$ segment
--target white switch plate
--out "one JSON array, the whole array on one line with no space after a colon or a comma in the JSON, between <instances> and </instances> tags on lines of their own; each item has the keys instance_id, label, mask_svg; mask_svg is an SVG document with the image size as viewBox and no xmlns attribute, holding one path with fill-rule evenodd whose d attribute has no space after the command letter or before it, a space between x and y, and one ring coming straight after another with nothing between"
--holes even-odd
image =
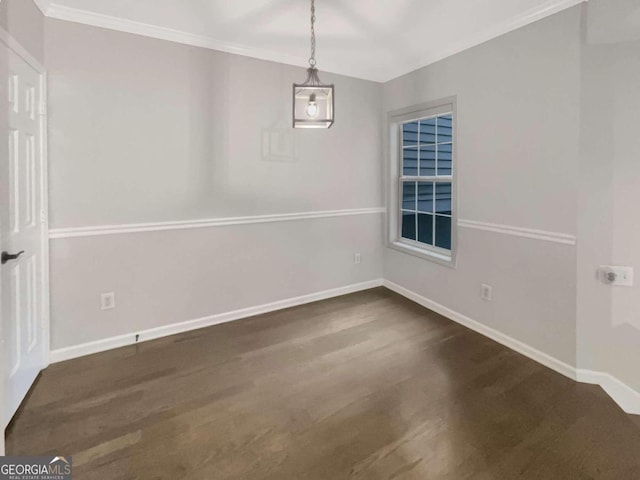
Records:
<instances>
[{"instance_id":1,"label":"white switch plate","mask_svg":"<svg viewBox=\"0 0 640 480\"><path fill-rule=\"evenodd\" d=\"M355 255L354 253L354 263L356 264L360 264L361 262L361 255L360 253L356 253Z\"/></svg>"},{"instance_id":2,"label":"white switch plate","mask_svg":"<svg viewBox=\"0 0 640 480\"><path fill-rule=\"evenodd\" d=\"M634 271L633 267L609 266L600 266L599 271L599 278L603 283L614 286L625 286L629 287L633 286L634 280Z\"/></svg>"},{"instance_id":3,"label":"white switch plate","mask_svg":"<svg viewBox=\"0 0 640 480\"><path fill-rule=\"evenodd\" d=\"M481 296L482 300L487 301L492 301L492 286L485 284L481 284Z\"/></svg>"},{"instance_id":4,"label":"white switch plate","mask_svg":"<svg viewBox=\"0 0 640 480\"><path fill-rule=\"evenodd\" d=\"M113 292L107 292L109 293L105 293L101 294L101 310L107 310L114 309L115 307L115 293Z\"/></svg>"}]
</instances>

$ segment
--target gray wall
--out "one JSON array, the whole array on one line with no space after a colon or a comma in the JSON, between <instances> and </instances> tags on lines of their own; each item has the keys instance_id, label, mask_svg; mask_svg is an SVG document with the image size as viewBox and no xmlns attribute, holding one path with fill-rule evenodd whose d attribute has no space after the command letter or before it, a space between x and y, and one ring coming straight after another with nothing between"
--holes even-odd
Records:
<instances>
[{"instance_id":1,"label":"gray wall","mask_svg":"<svg viewBox=\"0 0 640 480\"><path fill-rule=\"evenodd\" d=\"M635 0L592 0L588 5L582 62L583 80L580 185L579 247L578 290L578 359L581 368L609 372L640 392L640 376L637 371L640 360L640 283L637 277L634 288L612 288L599 283L594 276L599 265L630 265L640 269L640 224L637 213L640 202L640 142L638 113L640 109L640 6Z\"/></svg>"},{"instance_id":2,"label":"gray wall","mask_svg":"<svg viewBox=\"0 0 640 480\"><path fill-rule=\"evenodd\" d=\"M303 69L47 19L45 56L50 75L51 221L54 228L373 207L381 205L384 170L380 145L383 113L454 95L458 105L459 218L578 236L577 246L460 227L457 268L453 269L383 248L383 220L379 214L216 228L52 240L52 348L59 348L378 278L384 277L576 367L610 373L640 390L640 380L634 367L640 359L639 288L612 289L596 282L595 271L600 264L640 265L640 230L632 212L639 201L637 112L640 106L636 80L640 77L640 26L636 0L591 1L382 85L328 74L325 78L337 84L338 121L331 131L293 131L290 129L290 84L304 77ZM14 19L38 13L11 0L0 3L0 19L15 8ZM102 312L98 308L100 292L116 291L115 311ZM283 159L264 149L269 134L288 155ZM495 300L480 301L480 283L493 284ZM363 253L363 265L353 265L353 252Z\"/></svg>"},{"instance_id":3,"label":"gray wall","mask_svg":"<svg viewBox=\"0 0 640 480\"><path fill-rule=\"evenodd\" d=\"M325 74L322 80L336 83L339 113L336 124L329 131L291 130L291 84L305 79L304 69L69 22L47 19L47 62L50 78L51 223L53 228L122 223L309 211L381 206L379 127L381 84ZM296 150L296 157L279 161L263 152L263 137L272 127L293 136L284 140Z\"/></svg>"},{"instance_id":4,"label":"gray wall","mask_svg":"<svg viewBox=\"0 0 640 480\"><path fill-rule=\"evenodd\" d=\"M44 64L44 17L41 12L32 0L2 0L0 3L0 26L10 33L30 54L40 62Z\"/></svg>"},{"instance_id":5,"label":"gray wall","mask_svg":"<svg viewBox=\"0 0 640 480\"><path fill-rule=\"evenodd\" d=\"M581 8L577 7L553 16L385 84L385 112L450 96L457 96L458 120L458 211L460 219L484 222L569 234L576 234L576 208L580 107L580 50ZM385 278L553 356L571 365L576 365L576 247L485 231L459 228L457 268L453 269L385 248L384 263ZM480 299L480 283L488 283L494 287L494 300L488 304Z\"/></svg>"},{"instance_id":6,"label":"gray wall","mask_svg":"<svg viewBox=\"0 0 640 480\"><path fill-rule=\"evenodd\" d=\"M50 199L52 228L92 226L377 207L382 205L380 132L382 85L345 77L324 75L326 82L335 82L339 105L337 122L330 131L293 131L290 126L292 82L305 79L303 69L73 23L46 19L46 60L49 76ZM382 215L371 215L203 229L59 239L51 241L52 347L56 349L379 278L381 277ZM292 154L282 159L264 147L269 132L281 139L276 144ZM116 310L103 312L99 308L100 292L116 292ZM354 265L353 254L362 253L362 265Z\"/></svg>"}]
</instances>

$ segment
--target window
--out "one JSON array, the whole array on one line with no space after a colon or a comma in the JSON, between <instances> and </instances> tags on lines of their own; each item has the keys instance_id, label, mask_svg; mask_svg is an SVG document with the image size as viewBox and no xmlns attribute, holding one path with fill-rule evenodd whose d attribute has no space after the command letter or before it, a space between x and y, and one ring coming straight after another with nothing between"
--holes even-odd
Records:
<instances>
[{"instance_id":1,"label":"window","mask_svg":"<svg viewBox=\"0 0 640 480\"><path fill-rule=\"evenodd\" d=\"M390 226L391 246L413 253L417 253L451 263L453 259L455 243L455 229L454 128L454 103L446 103L395 115L391 114L392 134L398 140L392 143L392 184L392 198L397 199L396 204L391 206L395 214Z\"/></svg>"}]
</instances>

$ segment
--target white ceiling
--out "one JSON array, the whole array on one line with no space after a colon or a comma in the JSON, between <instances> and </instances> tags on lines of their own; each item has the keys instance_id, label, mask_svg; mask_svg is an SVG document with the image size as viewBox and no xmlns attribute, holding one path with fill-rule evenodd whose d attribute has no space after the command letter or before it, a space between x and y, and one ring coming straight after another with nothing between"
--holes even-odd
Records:
<instances>
[{"instance_id":1,"label":"white ceiling","mask_svg":"<svg viewBox=\"0 0 640 480\"><path fill-rule=\"evenodd\" d=\"M376 81L386 81L577 4L584 0L317 0L318 69ZM50 17L79 22L296 65L306 65L309 54L309 0L53 0L35 0L42 10Z\"/></svg>"}]
</instances>

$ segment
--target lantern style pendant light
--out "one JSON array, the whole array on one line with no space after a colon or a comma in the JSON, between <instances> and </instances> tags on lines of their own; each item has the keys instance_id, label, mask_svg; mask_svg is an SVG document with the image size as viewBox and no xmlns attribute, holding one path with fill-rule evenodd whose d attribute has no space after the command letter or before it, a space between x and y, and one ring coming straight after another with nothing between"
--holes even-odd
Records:
<instances>
[{"instance_id":1,"label":"lantern style pendant light","mask_svg":"<svg viewBox=\"0 0 640 480\"><path fill-rule=\"evenodd\" d=\"M293 124L294 128L330 128L334 122L334 85L325 85L319 80L315 57L316 49L315 26L315 0L311 0L311 56L309 60L310 67L307 70L307 80L302 84L293 84Z\"/></svg>"}]
</instances>

